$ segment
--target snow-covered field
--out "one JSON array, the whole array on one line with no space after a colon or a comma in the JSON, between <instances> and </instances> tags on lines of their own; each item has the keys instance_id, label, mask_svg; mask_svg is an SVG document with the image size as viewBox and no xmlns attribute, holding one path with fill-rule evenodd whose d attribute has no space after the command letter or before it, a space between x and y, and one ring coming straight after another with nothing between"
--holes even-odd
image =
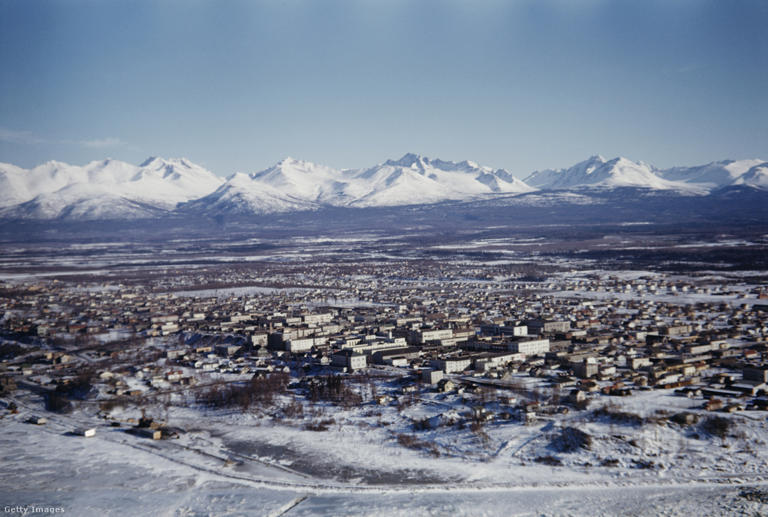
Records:
<instances>
[{"instance_id":1,"label":"snow-covered field","mask_svg":"<svg viewBox=\"0 0 768 517\"><path fill-rule=\"evenodd\" d=\"M210 515L351 515L607 515L761 515L768 509L767 505L740 497L741 486L695 482L677 483L672 480L651 480L639 486L629 483L592 483L584 479L560 486L552 486L539 474L534 474L541 486L525 483L526 467L507 473L524 480L519 486L489 487L416 486L382 487L372 490L351 488L325 489L315 486L311 479L293 487L273 486L274 472L264 471L262 483L238 478L238 472L221 461L197 459L188 463L180 457L163 457L162 452L151 450L156 444L133 445L140 440L120 432L99 430L96 437L87 439L64 434L58 430L16 422L4 422L1 440L3 468L0 472L0 507L34 505L64 508L66 514L82 516L119 515L195 516Z\"/></svg>"},{"instance_id":2,"label":"snow-covered field","mask_svg":"<svg viewBox=\"0 0 768 517\"><path fill-rule=\"evenodd\" d=\"M273 418L259 411L210 410L174 406L168 414L168 423L186 430L179 438L153 441L124 432L128 426L112 427L91 409L81 409L70 415L49 415L49 423L37 427L24 421L39 409L33 395L17 398L21 412L0 418L0 507L33 505L64 508L69 515L619 515L760 515L768 511L768 505L741 496L752 485L768 491L768 453L764 444L768 430L763 413L747 412L734 416L735 430L725 440L706 435L697 426L686 429L668 422L636 424L588 416L590 411L545 418L527 426L519 422L494 421L486 425L483 439L468 429L443 427L438 431L414 431L411 421L461 410L461 402L427 394L420 404L401 409L368 405L347 409L323 405L323 417L336 421L321 432L304 430L298 418ZM625 399L608 400L622 411L645 417L656 415L659 410L699 412L688 398L650 392ZM593 438L590 447L567 452L553 448L553 440L565 426L581 429ZM404 448L392 437L402 432L436 444L440 457L419 448ZM86 439L70 432L80 426L95 426L97 435ZM110 418L124 422L138 413L133 409L115 410ZM544 456L556 456L563 465L552 466L532 460ZM616 460L613 466L602 466L599 460Z\"/></svg>"}]
</instances>

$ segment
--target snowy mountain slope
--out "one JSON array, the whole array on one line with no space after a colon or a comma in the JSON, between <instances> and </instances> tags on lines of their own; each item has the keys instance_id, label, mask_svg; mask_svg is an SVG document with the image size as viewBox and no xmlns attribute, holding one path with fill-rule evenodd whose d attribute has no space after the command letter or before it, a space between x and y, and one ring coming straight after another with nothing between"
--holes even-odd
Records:
<instances>
[{"instance_id":1,"label":"snowy mountain slope","mask_svg":"<svg viewBox=\"0 0 768 517\"><path fill-rule=\"evenodd\" d=\"M160 158L151 158L138 166L111 159L95 161L82 166L75 166L59 162L51 161L29 170L0 163L0 207L9 207L33 201L22 213L31 212L40 214L61 213L66 203L76 203L89 198L124 199L130 203L147 204L169 210L178 203L206 195L219 186L223 180L211 172L184 159L165 160Z\"/></svg>"},{"instance_id":2,"label":"snowy mountain slope","mask_svg":"<svg viewBox=\"0 0 768 517\"><path fill-rule=\"evenodd\" d=\"M354 200L351 204L358 207L371 206L384 206L434 203L449 199L459 199L463 196L455 191L451 185L447 185L427 176L424 172L405 167L383 165L364 171L361 176L367 181L354 183L349 189Z\"/></svg>"},{"instance_id":3,"label":"snowy mountain slope","mask_svg":"<svg viewBox=\"0 0 768 517\"><path fill-rule=\"evenodd\" d=\"M203 213L219 213L227 209L239 213L264 213L314 209L323 206L393 206L439 202L449 200L467 199L477 196L495 193L521 193L533 190L504 170L495 170L466 161L458 163L427 158L412 154L407 154L398 160L391 160L367 169L337 169L287 157L272 167L249 175L239 174L233 176L213 194L185 205L183 210L192 210Z\"/></svg>"},{"instance_id":4,"label":"snowy mountain slope","mask_svg":"<svg viewBox=\"0 0 768 517\"><path fill-rule=\"evenodd\" d=\"M238 215L276 213L316 209L320 206L318 203L283 193L279 189L268 184L263 181L255 180L252 176L242 173L235 173L213 192L199 199L180 205L179 209L184 212L190 212L204 215L213 216L229 214Z\"/></svg>"},{"instance_id":5,"label":"snowy mountain slope","mask_svg":"<svg viewBox=\"0 0 768 517\"><path fill-rule=\"evenodd\" d=\"M644 192L664 192L674 196L699 196L727 187L768 189L768 163L761 160L722 161L694 167L678 167L662 170L620 157L608 160L598 155L564 169L535 171L522 182L506 170L481 166L471 161L451 162L409 153L397 160L389 160L369 168L339 169L287 157L270 168L249 174L236 173L225 180L185 159L150 158L138 166L111 159L95 161L80 167L52 161L28 170L9 164L0 163L0 218L65 219L133 218L162 216L174 213L205 216L263 214L315 210L325 207L391 207L409 205L425 205L450 201L489 201L498 199L505 204L525 206L555 206L563 201L578 199L580 204L601 204L600 192L612 192L617 199L636 198Z\"/></svg>"},{"instance_id":6,"label":"snowy mountain slope","mask_svg":"<svg viewBox=\"0 0 768 517\"><path fill-rule=\"evenodd\" d=\"M138 170L125 185L126 191L137 197L141 197L154 202L162 196L168 204L174 204L198 198L211 192L223 183L223 179L204 168L193 163L186 159L164 159L155 157L147 160L139 166ZM156 195L147 195L152 192Z\"/></svg>"},{"instance_id":7,"label":"snowy mountain slope","mask_svg":"<svg viewBox=\"0 0 768 517\"><path fill-rule=\"evenodd\" d=\"M266 189L273 189L284 196L314 202L331 204L335 205L344 203L346 199L345 189L349 186L345 172L330 167L294 159L289 157L282 160L272 167L250 175L255 184L264 185Z\"/></svg>"},{"instance_id":8,"label":"snowy mountain slope","mask_svg":"<svg viewBox=\"0 0 768 517\"><path fill-rule=\"evenodd\" d=\"M684 191L701 190L701 188L681 181L671 181L658 176L655 169L651 166L642 162L635 162L623 157L618 157L611 160L607 160L598 154L586 160L566 169L536 171L524 179L528 185L542 189L567 189L585 187L639 187L662 190L680 190Z\"/></svg>"},{"instance_id":9,"label":"snowy mountain slope","mask_svg":"<svg viewBox=\"0 0 768 517\"><path fill-rule=\"evenodd\" d=\"M469 161L455 162L434 160L410 153L397 160L391 160L368 169L359 170L352 175L352 181L347 189L347 194L356 200L350 204L356 206L389 206L438 202L448 200L468 199L477 196L496 193L522 193L534 190L507 171L502 169L495 170Z\"/></svg>"},{"instance_id":10,"label":"snowy mountain slope","mask_svg":"<svg viewBox=\"0 0 768 517\"><path fill-rule=\"evenodd\" d=\"M718 188L733 184L743 184L741 183L735 183L739 178L753 167L761 164L764 161L757 159L750 159L748 160L726 160L708 163L704 165L689 167L675 167L664 170L658 172L658 175L668 180L675 181L683 181L687 183L697 184L710 189Z\"/></svg>"},{"instance_id":11,"label":"snowy mountain slope","mask_svg":"<svg viewBox=\"0 0 768 517\"><path fill-rule=\"evenodd\" d=\"M29 192L28 186L25 181L25 170L12 164L0 163L0 207L16 205L25 201L33 197Z\"/></svg>"},{"instance_id":12,"label":"snowy mountain slope","mask_svg":"<svg viewBox=\"0 0 768 517\"><path fill-rule=\"evenodd\" d=\"M732 184L735 185L743 185L768 190L768 162L763 162L752 167L746 172L738 177Z\"/></svg>"},{"instance_id":13,"label":"snowy mountain slope","mask_svg":"<svg viewBox=\"0 0 768 517\"><path fill-rule=\"evenodd\" d=\"M49 161L30 170L25 169L8 164L0 164L0 184L3 188L0 194L0 206L10 206L28 201L39 195L53 192L72 184L84 184L90 182L84 167L79 167L56 161Z\"/></svg>"},{"instance_id":14,"label":"snowy mountain slope","mask_svg":"<svg viewBox=\"0 0 768 517\"><path fill-rule=\"evenodd\" d=\"M78 219L87 220L110 219L131 219L163 216L168 212L156 206L120 196L110 192L108 187L101 185L74 184L51 193L43 193L30 200L15 206L0 209L0 217L19 219Z\"/></svg>"}]
</instances>

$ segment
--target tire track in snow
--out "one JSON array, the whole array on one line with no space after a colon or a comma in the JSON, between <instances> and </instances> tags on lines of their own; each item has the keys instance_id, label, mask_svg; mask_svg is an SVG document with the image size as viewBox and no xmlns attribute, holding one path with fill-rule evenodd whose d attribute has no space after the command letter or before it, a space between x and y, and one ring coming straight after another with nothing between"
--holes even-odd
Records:
<instances>
[{"instance_id":1,"label":"tire track in snow","mask_svg":"<svg viewBox=\"0 0 768 517\"><path fill-rule=\"evenodd\" d=\"M307 499L310 495L303 495L303 496L296 498L277 510L275 512L271 513L269 517L280 517L284 515Z\"/></svg>"}]
</instances>

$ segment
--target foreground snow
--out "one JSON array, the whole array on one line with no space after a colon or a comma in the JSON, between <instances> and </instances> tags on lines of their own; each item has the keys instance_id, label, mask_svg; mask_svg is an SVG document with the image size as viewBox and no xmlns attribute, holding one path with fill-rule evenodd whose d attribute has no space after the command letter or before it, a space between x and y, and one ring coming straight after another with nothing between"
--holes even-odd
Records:
<instances>
[{"instance_id":1,"label":"foreground snow","mask_svg":"<svg viewBox=\"0 0 768 517\"><path fill-rule=\"evenodd\" d=\"M154 442L125 432L128 425L113 428L88 407L69 415L50 415L47 425L35 426L24 421L40 407L32 394L17 398L21 412L0 419L1 435L0 503L4 505L42 505L65 508L69 514L82 515L488 515L733 515L765 513L768 505L741 497L745 485L768 485L768 454L763 445L768 432L762 413L735 415L739 432L723 440L692 434L671 424L634 425L587 417L589 412L577 412L528 424L495 422L486 426L487 439L481 439L468 429L413 430L411 421L461 410L461 402L425 394L420 404L402 409L365 405L348 411L329 406L313 409L336 421L323 432L306 431L297 419L271 417L259 411L211 411L190 407L172 407L167 421L185 430L178 438ZM650 418L660 410L697 412L695 400L650 392L620 401L622 410ZM594 438L590 448L563 453L552 450L552 438L565 426L578 427ZM441 457L399 445L392 435L410 433L437 445ZM76 426L96 426L96 437L84 438L70 434ZM123 422L139 413L131 408L114 410L110 419ZM553 467L531 460L553 454L562 460L562 466ZM616 459L614 467L599 466L600 459Z\"/></svg>"},{"instance_id":2,"label":"foreground snow","mask_svg":"<svg viewBox=\"0 0 768 517\"><path fill-rule=\"evenodd\" d=\"M453 488L449 486L430 489L410 488L369 491L348 490L324 491L312 487L280 488L231 478L231 468L220 466L213 472L173 459L166 459L148 449L141 449L109 440L100 431L95 438L87 439L50 432L18 422L4 422L1 440L3 468L0 472L0 504L14 506L31 504L65 508L66 514L79 516L128 515L200 516L205 515L314 515L465 515L480 516L506 515L515 516L538 515L635 515L639 516L674 515L758 515L768 510L766 505L740 497L740 486L700 483L674 484L656 483L638 486L572 484L558 487Z\"/></svg>"}]
</instances>

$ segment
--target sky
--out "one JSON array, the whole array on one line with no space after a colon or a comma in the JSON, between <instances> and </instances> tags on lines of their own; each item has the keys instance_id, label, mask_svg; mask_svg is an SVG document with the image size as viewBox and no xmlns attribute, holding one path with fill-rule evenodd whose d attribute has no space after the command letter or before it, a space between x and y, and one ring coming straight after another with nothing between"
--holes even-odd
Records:
<instances>
[{"instance_id":1,"label":"sky","mask_svg":"<svg viewBox=\"0 0 768 517\"><path fill-rule=\"evenodd\" d=\"M273 0L157 0L0 0L0 161L28 167L53 159L78 164L109 157L139 164L148 156L185 157L221 175L262 170L287 156L341 168L367 167L410 152L455 161L467 159L525 176L533 170L569 166L594 154L628 157L662 167L699 164L719 159L768 158L768 4L765 0L701 1L502 0Z\"/></svg>"}]
</instances>

